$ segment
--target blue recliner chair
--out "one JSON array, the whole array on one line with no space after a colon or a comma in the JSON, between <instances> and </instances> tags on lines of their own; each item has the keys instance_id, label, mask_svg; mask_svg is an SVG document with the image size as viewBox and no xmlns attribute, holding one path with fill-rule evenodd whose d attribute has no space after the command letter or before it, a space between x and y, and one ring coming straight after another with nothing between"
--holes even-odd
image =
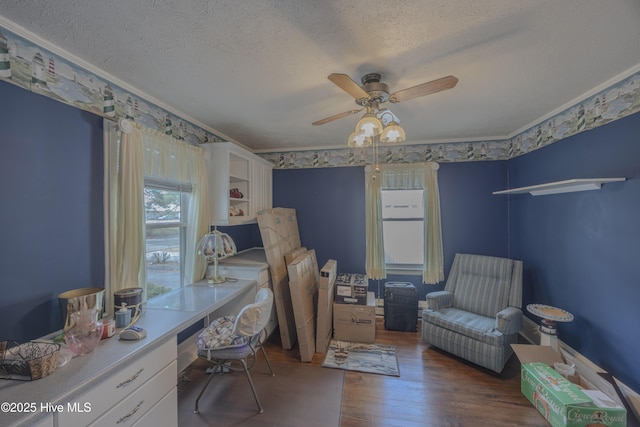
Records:
<instances>
[{"instance_id":1,"label":"blue recliner chair","mask_svg":"<svg viewBox=\"0 0 640 427\"><path fill-rule=\"evenodd\" d=\"M510 345L517 342L517 336L523 326L522 301L522 261L488 256L465 254L456 254L444 291L438 291L427 294L427 307L422 314L422 337L427 343L488 369L500 373L513 352Z\"/></svg>"}]
</instances>

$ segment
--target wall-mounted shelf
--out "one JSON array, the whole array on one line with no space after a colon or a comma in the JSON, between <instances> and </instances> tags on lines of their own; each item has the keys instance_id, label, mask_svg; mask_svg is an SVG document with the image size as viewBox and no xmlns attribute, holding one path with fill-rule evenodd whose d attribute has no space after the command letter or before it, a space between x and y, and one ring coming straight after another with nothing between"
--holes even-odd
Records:
<instances>
[{"instance_id":1,"label":"wall-mounted shelf","mask_svg":"<svg viewBox=\"0 0 640 427\"><path fill-rule=\"evenodd\" d=\"M593 190L600 189L602 184L623 181L627 178L590 178L588 179L572 179L563 181L559 181L536 185L511 189L493 192L494 195L507 194L520 194L529 193L534 196L562 193Z\"/></svg>"}]
</instances>

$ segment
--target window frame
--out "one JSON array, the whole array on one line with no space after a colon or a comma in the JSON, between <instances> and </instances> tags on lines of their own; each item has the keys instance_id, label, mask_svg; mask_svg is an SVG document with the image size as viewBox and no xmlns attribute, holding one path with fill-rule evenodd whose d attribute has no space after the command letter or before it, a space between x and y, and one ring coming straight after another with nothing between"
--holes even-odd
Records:
<instances>
[{"instance_id":1,"label":"window frame","mask_svg":"<svg viewBox=\"0 0 640 427\"><path fill-rule=\"evenodd\" d=\"M180 192L180 219L177 221L171 221L155 223L149 223L144 209L145 215L144 219L145 229L145 236L144 247L145 257L144 261L145 275L145 295L147 295L147 287L149 284L147 270L147 235L149 230L172 228L179 228L180 262L180 278L177 290L185 286L187 239L187 235L189 224L187 220L190 201L190 197L192 197L192 185L189 183L173 182L169 180L145 177L144 182L144 190L150 189L176 192Z\"/></svg>"},{"instance_id":2,"label":"window frame","mask_svg":"<svg viewBox=\"0 0 640 427\"><path fill-rule=\"evenodd\" d=\"M426 227L426 220L427 210L425 205L426 201L424 196L426 190L422 188L381 188L380 193L382 208L381 216L383 235L385 232L385 223L392 222L422 222L422 231L420 235L422 238L422 254L421 259L425 260L424 251L426 250L424 242L424 227ZM400 191L415 191L419 192L422 200L422 217L408 217L404 218L394 217L384 217L384 196L385 192L398 192ZM424 267L424 262L418 263L390 263L386 261L388 250L386 246L388 241L384 239L385 268L388 274L411 275L422 274Z\"/></svg>"}]
</instances>

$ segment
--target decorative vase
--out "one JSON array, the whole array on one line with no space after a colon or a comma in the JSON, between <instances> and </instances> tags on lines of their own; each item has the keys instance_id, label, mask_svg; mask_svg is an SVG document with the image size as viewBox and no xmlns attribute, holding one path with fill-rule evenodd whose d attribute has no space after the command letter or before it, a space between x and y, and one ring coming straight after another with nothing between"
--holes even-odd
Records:
<instances>
[{"instance_id":1,"label":"decorative vase","mask_svg":"<svg viewBox=\"0 0 640 427\"><path fill-rule=\"evenodd\" d=\"M103 323L97 320L97 310L93 309L86 309L71 314L71 323L74 325L65 332L65 341L69 349L77 356L83 356L93 351L100 341L103 333Z\"/></svg>"}]
</instances>

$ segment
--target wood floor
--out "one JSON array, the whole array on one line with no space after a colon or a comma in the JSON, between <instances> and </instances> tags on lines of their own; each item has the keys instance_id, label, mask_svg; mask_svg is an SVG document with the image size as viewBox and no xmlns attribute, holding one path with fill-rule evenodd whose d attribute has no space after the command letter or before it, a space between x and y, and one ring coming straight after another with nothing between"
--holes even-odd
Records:
<instances>
[{"instance_id":1,"label":"wood floor","mask_svg":"<svg viewBox=\"0 0 640 427\"><path fill-rule=\"evenodd\" d=\"M376 343L396 346L401 377L394 377L347 371L335 381L343 380L341 407L338 427L355 427L374 426L378 427L447 426L549 426L520 392L520 365L514 355L500 375L476 366L426 344L422 341L420 333L386 331L379 319L376 334ZM291 364L301 364L297 347L291 350L283 350L276 332L265 347L271 361L281 367ZM316 353L310 365L320 369L325 355ZM296 406L304 405L314 395L300 396L300 401L290 403ZM189 427L193 418L181 416L179 425ZM193 402L181 402L185 395L179 386L179 403L192 407ZM234 404L227 399L225 405L228 412ZM238 401L238 406L246 410L246 401ZM225 425L224 420L218 419L215 425ZM243 376L237 375L237 381L247 381ZM268 426L280 425L271 419ZM213 381L209 388L216 387Z\"/></svg>"}]
</instances>

